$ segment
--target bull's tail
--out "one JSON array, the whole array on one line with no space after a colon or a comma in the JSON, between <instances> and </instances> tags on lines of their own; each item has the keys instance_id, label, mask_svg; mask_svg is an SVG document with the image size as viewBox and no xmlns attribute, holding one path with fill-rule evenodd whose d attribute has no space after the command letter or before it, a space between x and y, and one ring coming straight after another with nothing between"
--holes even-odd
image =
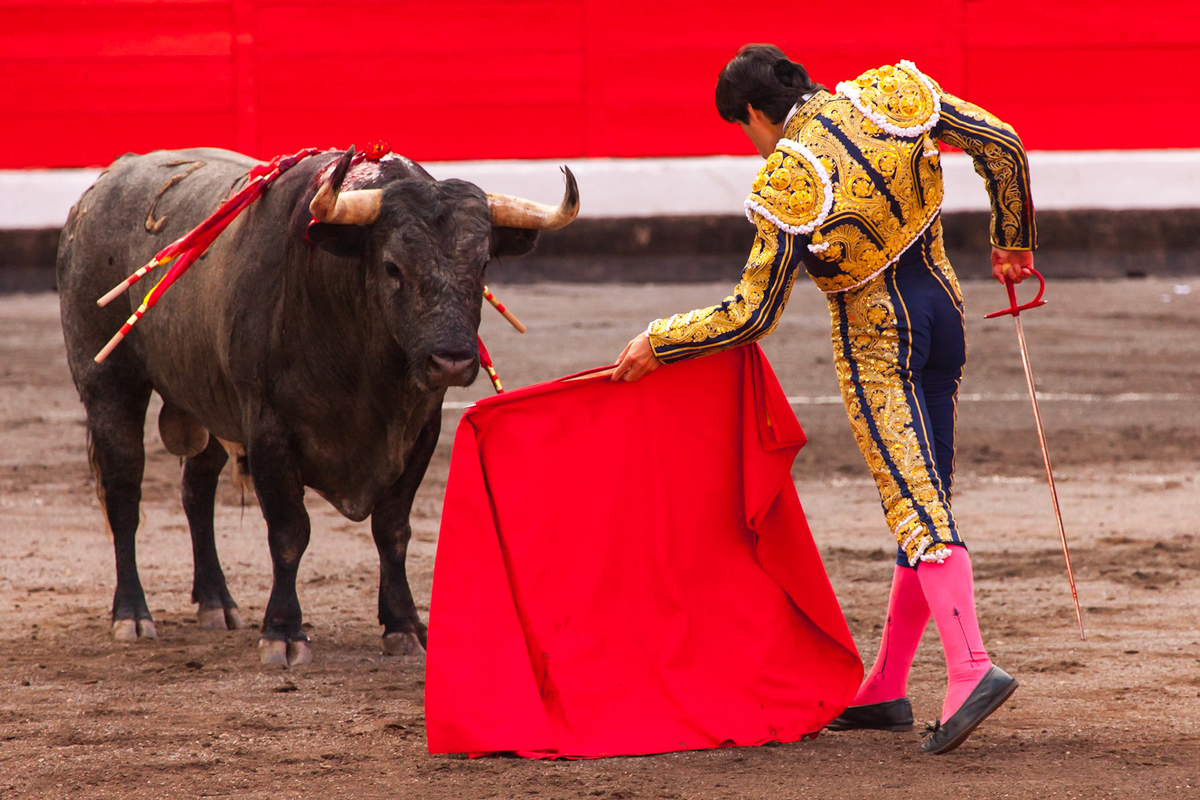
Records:
<instances>
[{"instance_id":1,"label":"bull's tail","mask_svg":"<svg viewBox=\"0 0 1200 800\"><path fill-rule=\"evenodd\" d=\"M99 502L101 514L104 520L106 536L111 541L114 537L107 513L106 495L104 487L99 459L90 429L86 437L86 445L89 465L97 498Z\"/></svg>"},{"instance_id":2,"label":"bull's tail","mask_svg":"<svg viewBox=\"0 0 1200 800\"><path fill-rule=\"evenodd\" d=\"M239 443L218 439L230 456L232 464L231 478L234 485L242 494L243 506L247 495L254 496L254 487L249 472L247 455L244 446Z\"/></svg>"}]
</instances>

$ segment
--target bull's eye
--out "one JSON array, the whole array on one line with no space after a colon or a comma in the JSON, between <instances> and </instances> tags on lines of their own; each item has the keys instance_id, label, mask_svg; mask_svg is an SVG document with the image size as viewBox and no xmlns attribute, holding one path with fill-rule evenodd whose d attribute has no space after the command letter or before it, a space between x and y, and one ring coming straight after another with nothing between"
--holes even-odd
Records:
<instances>
[{"instance_id":1,"label":"bull's eye","mask_svg":"<svg viewBox=\"0 0 1200 800\"><path fill-rule=\"evenodd\" d=\"M395 280L401 280L401 271L398 265L390 261L384 263L385 271L389 277Z\"/></svg>"}]
</instances>

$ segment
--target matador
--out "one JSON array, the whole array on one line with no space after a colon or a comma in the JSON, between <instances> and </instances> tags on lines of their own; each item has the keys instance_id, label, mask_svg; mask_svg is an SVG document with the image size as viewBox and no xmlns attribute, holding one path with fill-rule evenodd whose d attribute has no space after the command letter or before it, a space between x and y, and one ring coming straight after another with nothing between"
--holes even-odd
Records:
<instances>
[{"instance_id":1,"label":"matador","mask_svg":"<svg viewBox=\"0 0 1200 800\"><path fill-rule=\"evenodd\" d=\"M718 111L725 120L739 124L765 161L744 204L757 235L738 287L721 304L653 321L622 353L612 379L634 381L662 364L702 356L756 340L774 330L801 266L829 302L835 368L852 431L877 485L887 524L897 541L897 559L879 654L851 706L829 725L830 729L912 730L914 716L906 693L909 670L930 615L934 617L947 661L948 683L941 714L919 749L927 754L952 751L1015 691L1017 681L989 660L976 618L970 557L951 510L957 398L966 358L963 304L959 283L945 253L940 215L943 195L939 142L965 151L984 179L990 199L993 275L1018 282L1031 275L1036 235L1026 153L1014 129L979 107L949 94L908 60L870 70L830 92L773 45L747 45L722 69L716 92Z\"/></svg>"}]
</instances>

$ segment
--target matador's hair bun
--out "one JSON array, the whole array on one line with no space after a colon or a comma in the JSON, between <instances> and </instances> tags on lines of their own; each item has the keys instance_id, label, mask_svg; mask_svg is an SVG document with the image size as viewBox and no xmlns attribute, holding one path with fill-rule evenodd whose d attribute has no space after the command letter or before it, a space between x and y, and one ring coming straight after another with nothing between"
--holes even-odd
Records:
<instances>
[{"instance_id":1,"label":"matador's hair bun","mask_svg":"<svg viewBox=\"0 0 1200 800\"><path fill-rule=\"evenodd\" d=\"M768 44L749 44L742 47L720 73L715 91L718 114L728 122L748 122L747 104L765 113L773 123L781 123L801 96L827 87L813 82L802 65L792 61L778 47Z\"/></svg>"}]
</instances>

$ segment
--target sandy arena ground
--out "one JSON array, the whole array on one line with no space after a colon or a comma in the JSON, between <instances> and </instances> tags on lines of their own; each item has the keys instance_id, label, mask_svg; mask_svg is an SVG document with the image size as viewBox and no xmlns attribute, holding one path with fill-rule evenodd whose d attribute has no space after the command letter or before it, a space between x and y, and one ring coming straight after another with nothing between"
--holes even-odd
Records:
<instances>
[{"instance_id":1,"label":"sandy arena ground","mask_svg":"<svg viewBox=\"0 0 1200 800\"><path fill-rule=\"evenodd\" d=\"M424 746L423 661L382 657L375 614L378 565L368 526L349 522L312 495L313 538L299 575L316 661L288 671L258 665L255 629L217 633L199 629L190 601L191 553L178 493L179 462L164 451L150 417L140 571L161 638L125 646L109 640L108 611L115 579L112 554L85 462L83 414L67 371L55 295L0 297L0 620L0 797L426 797L430 798L1189 797L1200 795L1200 282L1148 280L1054 283L1047 308L1023 316L1039 389L1089 635L1078 639L1011 321L979 318L1006 303L996 284L966 284L971 352L960 415L956 513L974 554L980 619L992 657L1021 681L1019 692L958 751L940 759L917 756L917 734L842 733L794 744L576 762L429 756ZM793 470L801 499L864 660L874 658L894 553L870 481L837 402L823 301L810 286L799 284L779 329L763 344L811 440ZM531 328L523 338L486 310L483 334L507 385L520 386L610 362L628 339L654 317L718 301L728 286L542 285L492 288ZM232 592L251 625L259 624L271 581L265 527L258 510L223 481L218 507L218 544ZM450 444L462 405L491 391L483 380L450 396L441 444L416 504L409 574L423 612L427 607ZM910 691L918 719L933 719L940 707L945 669L932 624L915 665Z\"/></svg>"}]
</instances>

